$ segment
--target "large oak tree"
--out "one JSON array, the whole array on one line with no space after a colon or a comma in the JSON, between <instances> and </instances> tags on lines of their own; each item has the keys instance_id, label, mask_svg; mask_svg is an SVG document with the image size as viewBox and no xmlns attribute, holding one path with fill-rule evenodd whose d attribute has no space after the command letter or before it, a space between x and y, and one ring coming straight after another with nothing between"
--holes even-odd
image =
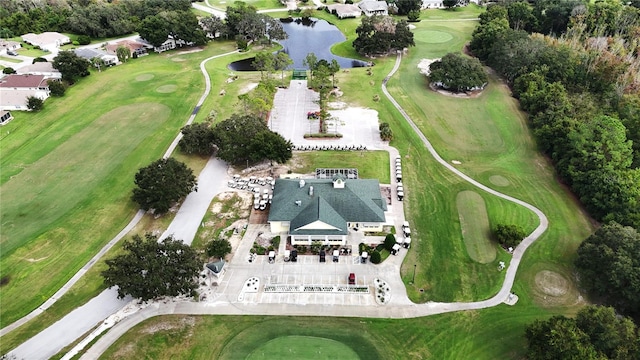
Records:
<instances>
[{"instance_id":1,"label":"large oak tree","mask_svg":"<svg viewBox=\"0 0 640 360\"><path fill-rule=\"evenodd\" d=\"M197 182L192 170L183 163L178 161L173 158L160 159L147 166L140 169L135 176L135 181L136 187L133 191L132 200L139 204L142 209L147 210L153 209L155 214L162 214L167 212L171 206L188 195L191 191L197 191Z\"/></svg>"},{"instance_id":2,"label":"large oak tree","mask_svg":"<svg viewBox=\"0 0 640 360\"><path fill-rule=\"evenodd\" d=\"M106 261L108 268L102 272L105 284L109 287L118 286L118 298L123 298L128 295L144 301L166 296L193 295L197 287L197 275L202 266L194 249L179 240L168 237L160 241L153 234L146 234L144 238L138 235L133 236L132 240L125 240L123 245L124 253Z\"/></svg>"}]
</instances>

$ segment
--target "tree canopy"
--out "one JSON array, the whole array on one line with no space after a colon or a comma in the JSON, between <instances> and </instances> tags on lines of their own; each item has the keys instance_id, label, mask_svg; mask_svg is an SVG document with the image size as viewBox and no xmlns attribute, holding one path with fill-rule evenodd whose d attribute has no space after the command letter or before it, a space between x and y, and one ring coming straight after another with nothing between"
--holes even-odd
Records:
<instances>
[{"instance_id":1,"label":"tree canopy","mask_svg":"<svg viewBox=\"0 0 640 360\"><path fill-rule=\"evenodd\" d=\"M527 326L525 333L528 343L527 359L532 360L583 359L603 360L605 359L628 360L640 359L640 338L637 333L637 327L631 319L617 316L612 307L588 306L578 312L576 319L567 318L563 316L554 316L547 320L538 320Z\"/></svg>"},{"instance_id":2,"label":"tree canopy","mask_svg":"<svg viewBox=\"0 0 640 360\"><path fill-rule=\"evenodd\" d=\"M160 159L143 168L139 169L135 176L135 182L136 188L133 189L132 200L139 204L142 209L147 210L153 209L155 214L163 214L167 212L171 206L188 195L191 191L197 191L197 182L192 170L183 163L178 161L173 158Z\"/></svg>"},{"instance_id":3,"label":"tree canopy","mask_svg":"<svg viewBox=\"0 0 640 360\"><path fill-rule=\"evenodd\" d=\"M53 60L52 64L55 69L59 70L63 78L64 79L72 83L79 77L89 75L88 69L91 63L85 59L78 56L72 51L63 50L59 52L57 56Z\"/></svg>"},{"instance_id":4,"label":"tree canopy","mask_svg":"<svg viewBox=\"0 0 640 360\"><path fill-rule=\"evenodd\" d=\"M207 243L205 251L208 256L224 259L225 256L231 252L232 247L229 241L225 239L215 239Z\"/></svg>"},{"instance_id":5,"label":"tree canopy","mask_svg":"<svg viewBox=\"0 0 640 360\"><path fill-rule=\"evenodd\" d=\"M144 301L155 299L165 296L194 295L197 285L197 276L202 266L194 249L180 240L175 240L171 236L159 241L155 235L146 234L144 238L138 235L133 236L131 240L125 240L123 246L124 253L106 261L108 268L102 272L105 284L109 287L117 286L119 299L129 295Z\"/></svg>"},{"instance_id":6,"label":"tree canopy","mask_svg":"<svg viewBox=\"0 0 640 360\"><path fill-rule=\"evenodd\" d=\"M622 226L616 223L605 224L582 243L578 249L575 264L577 270L580 275L580 281L583 287L591 294L622 312L637 318L640 317L640 233L633 228Z\"/></svg>"},{"instance_id":7,"label":"tree canopy","mask_svg":"<svg viewBox=\"0 0 640 360\"><path fill-rule=\"evenodd\" d=\"M447 53L441 60L433 62L430 66L430 73L429 78L430 82L434 83L444 88L457 92L462 92L471 90L477 88L482 88L488 83L488 77L478 59L468 57L458 53Z\"/></svg>"},{"instance_id":8,"label":"tree canopy","mask_svg":"<svg viewBox=\"0 0 640 360\"><path fill-rule=\"evenodd\" d=\"M195 14L190 11L163 11L156 15L145 18L140 24L137 29L141 37L156 47L159 46L170 37L176 40L181 40L187 43L193 43L196 45L206 44L207 38L204 31L200 26L199 22Z\"/></svg>"},{"instance_id":9,"label":"tree canopy","mask_svg":"<svg viewBox=\"0 0 640 360\"><path fill-rule=\"evenodd\" d=\"M493 231L495 236L499 243L505 246L510 247L515 247L523 240L526 235L526 233L522 227L517 225L497 224Z\"/></svg>"},{"instance_id":10,"label":"tree canopy","mask_svg":"<svg viewBox=\"0 0 640 360\"><path fill-rule=\"evenodd\" d=\"M246 162L253 163L265 160L270 160L284 163L292 157L292 145L290 141L286 140L280 135L269 130L264 121L259 117L252 115L242 115L234 114L230 118L219 123L213 128L214 140L219 149L217 155L220 158L228 162L236 164L242 164Z\"/></svg>"},{"instance_id":11,"label":"tree canopy","mask_svg":"<svg viewBox=\"0 0 640 360\"><path fill-rule=\"evenodd\" d=\"M401 50L410 46L415 46L414 37L405 20L401 20L397 22L391 17L387 16L377 16L363 17L361 23L356 29L357 38L353 41L353 46L358 53L366 56L371 55L386 54L393 50Z\"/></svg>"},{"instance_id":12,"label":"tree canopy","mask_svg":"<svg viewBox=\"0 0 640 360\"><path fill-rule=\"evenodd\" d=\"M211 155L215 152L216 148L214 142L213 133L209 123L197 123L184 126L181 130L183 136L178 145L179 149L186 154Z\"/></svg>"}]
</instances>

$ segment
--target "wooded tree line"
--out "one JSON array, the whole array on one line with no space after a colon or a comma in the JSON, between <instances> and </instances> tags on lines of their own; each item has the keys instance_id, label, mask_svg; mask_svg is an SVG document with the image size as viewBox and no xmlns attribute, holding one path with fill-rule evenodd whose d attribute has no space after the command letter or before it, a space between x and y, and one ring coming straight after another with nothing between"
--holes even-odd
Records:
<instances>
[{"instance_id":1,"label":"wooded tree line","mask_svg":"<svg viewBox=\"0 0 640 360\"><path fill-rule=\"evenodd\" d=\"M190 21L196 17L190 12L191 0L129 0L113 1L61 0L53 2L42 2L22 0L0 0L0 36L5 37L17 36L31 32L38 33L46 31L55 31L66 32L98 38L118 36L131 33L138 30L138 28L145 19L164 13L175 13L186 22Z\"/></svg>"},{"instance_id":2,"label":"wooded tree line","mask_svg":"<svg viewBox=\"0 0 640 360\"><path fill-rule=\"evenodd\" d=\"M572 8L566 8L568 3L541 2L534 7L523 1L491 6L482 14L479 27L475 30L470 46L472 52L502 75L512 87L514 96L520 99L520 105L529 115L529 122L539 146L553 161L562 180L568 184L594 218L600 221L612 221L640 228L640 95L640 64L639 55L640 12L637 8L621 5L611 0L592 4L575 3ZM558 31L557 37L530 33L526 31ZM549 12L558 12L558 18L549 19Z\"/></svg>"}]
</instances>

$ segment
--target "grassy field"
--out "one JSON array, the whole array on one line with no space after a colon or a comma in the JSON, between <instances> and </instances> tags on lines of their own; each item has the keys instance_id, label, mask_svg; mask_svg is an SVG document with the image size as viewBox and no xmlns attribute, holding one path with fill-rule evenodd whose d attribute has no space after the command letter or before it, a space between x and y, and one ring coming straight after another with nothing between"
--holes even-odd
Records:
<instances>
[{"instance_id":1,"label":"grassy field","mask_svg":"<svg viewBox=\"0 0 640 360\"><path fill-rule=\"evenodd\" d=\"M20 63L23 61L9 56L0 56L0 60L9 62L14 63Z\"/></svg>"},{"instance_id":2,"label":"grassy field","mask_svg":"<svg viewBox=\"0 0 640 360\"><path fill-rule=\"evenodd\" d=\"M46 55L49 54L49 53L39 49L33 46L22 43L23 46L17 50L18 53L23 56L34 57L41 57Z\"/></svg>"},{"instance_id":3,"label":"grassy field","mask_svg":"<svg viewBox=\"0 0 640 360\"><path fill-rule=\"evenodd\" d=\"M167 89L202 88L203 80L197 65L204 57L231 50L231 44L208 47L207 51L182 58L152 55L86 78L68 91L64 98L49 98L40 114L15 113L16 119L4 127L0 139L2 153L0 181L3 206L0 211L3 220L0 264L3 276L11 280L2 289L4 299L11 298L12 302L4 301L0 315L4 326L30 311L56 290L105 243L126 224L136 208L129 200L134 175L138 168L160 157L190 114L199 94L195 92L167 92Z\"/></svg>"},{"instance_id":4,"label":"grassy field","mask_svg":"<svg viewBox=\"0 0 640 360\"><path fill-rule=\"evenodd\" d=\"M483 264L490 263L496 258L496 245L492 243L489 237L490 233L489 222L485 204L483 198L477 193L473 191L461 191L456 198L456 205L459 215L460 225L465 246L469 257L475 261Z\"/></svg>"},{"instance_id":5,"label":"grassy field","mask_svg":"<svg viewBox=\"0 0 640 360\"><path fill-rule=\"evenodd\" d=\"M146 91L139 88L126 89L126 84L114 87L112 94L107 86L102 92L114 96L118 93L123 97L130 97L129 102L135 103L139 96L156 93L164 97L178 96L175 102L184 102L185 114L174 118L170 130L161 135L167 138L163 144L136 148L138 152L155 152L155 154L146 154L151 160L141 161L140 167L162 155L169 143L177 133L186 120L200 93L189 92L189 98L179 88L204 88L195 84L202 77L197 65L203 58L233 50L233 43L215 44L208 47L204 52L180 55L169 53L162 56L151 55L126 64L128 68L116 67L99 74L93 74L69 90L78 89L79 93L86 92L98 83L117 83L122 76L133 79L132 85L156 86ZM68 293L42 315L2 338L0 345L0 353L6 352L51 324L104 289L100 272L105 268L104 259L112 257L121 250L118 245L91 269L83 277ZM236 55L208 62L208 68L214 88L210 97L206 99L196 121L202 121L209 114L209 110L214 109L216 114L215 121L223 120L236 110L237 99L235 95L240 93L257 79L260 75L246 73L238 80L228 84L224 83L230 73L226 67L229 62L240 57ZM129 200L130 189L133 185L132 180L137 167L132 166L129 170L130 176L120 175L124 177L121 182L114 184L127 189L113 197L120 200L94 199L97 207L99 201L108 201L123 202L121 210L116 212L101 212L93 216L100 216L99 228L87 230L91 223L75 231L91 239L103 241L100 245L94 243L95 249L81 256L88 256L92 254L125 225L135 210L135 206ZM146 215L132 234L150 231L163 231L172 219L171 214L157 219ZM208 158L188 156L176 152L175 157L193 169L196 174L203 168ZM175 73L174 77L189 74L193 75L192 82L184 87L177 87L181 82L164 81L162 77L165 71ZM24 298L32 297L34 304L38 305L49 295L24 292L20 296ZM56 125L51 113L38 122L44 129ZM2 311L6 308L27 310L26 305L15 302L5 304L3 295L2 304ZM67 279L41 276L34 282L38 284L47 281L63 282ZM0 134L3 155L9 153L8 142L3 139L7 136L7 132ZM155 90L164 89L168 86L176 85L176 93L159 93ZM223 84L227 92L226 97L218 95L215 84ZM56 106L55 97L47 101L45 110L51 111ZM76 259L74 254L73 266L81 266L87 261L88 257ZM33 129L21 124L22 131L32 131L37 134L39 129ZM62 100L72 101L73 106L79 106L68 94ZM2 321L3 326L11 322L2 312ZM24 265L19 262L13 269L20 270ZM47 286L54 291L62 284ZM62 133L70 128L52 130ZM11 316L17 318L22 314L14 312ZM15 126L21 121L16 119L11 123ZM102 111L102 109L94 107L92 111ZM90 214L86 213L85 218L91 220ZM18 113L20 117L30 114ZM61 257L66 256L62 253L55 255ZM61 251L68 251L68 249L61 247ZM2 287L3 294L8 287ZM58 276L55 270L50 272ZM15 291L21 291L16 285ZM3 167L2 176L6 175ZM63 226L72 227L71 223ZM245 57L253 55L244 53ZM4 259L2 270L9 268L4 267ZM28 153L28 148L22 150ZM58 112L54 116L61 116ZM48 244L49 247L57 244ZM5 256L3 243L3 255ZM82 249L74 249L78 252ZM135 96L130 94L140 94ZM53 100L53 104L48 103Z\"/></svg>"},{"instance_id":6,"label":"grassy field","mask_svg":"<svg viewBox=\"0 0 640 360\"><path fill-rule=\"evenodd\" d=\"M518 359L523 357L525 348L524 326L536 319L554 314L541 315L540 309L534 306L517 304L514 308L505 305L480 311L473 311L402 320L353 318L238 316L168 316L152 318L135 327L121 338L103 355L100 359L246 359L257 349L275 339L290 336L308 336L337 341L348 346L362 359L496 359L501 358ZM566 311L565 307L556 311Z\"/></svg>"},{"instance_id":7,"label":"grassy field","mask_svg":"<svg viewBox=\"0 0 640 360\"><path fill-rule=\"evenodd\" d=\"M315 152L300 152L295 155L294 162L303 166L296 169L295 172L302 173L315 173L315 168L357 168L359 177L365 179L379 179L382 184L390 184L390 161L388 152L384 151L371 151L355 152L333 151L319 151Z\"/></svg>"}]
</instances>

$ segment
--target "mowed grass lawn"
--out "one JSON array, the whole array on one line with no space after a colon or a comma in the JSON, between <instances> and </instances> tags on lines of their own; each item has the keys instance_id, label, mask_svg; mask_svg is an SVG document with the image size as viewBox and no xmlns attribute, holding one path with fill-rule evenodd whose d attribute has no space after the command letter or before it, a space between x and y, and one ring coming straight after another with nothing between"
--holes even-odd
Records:
<instances>
[{"instance_id":1,"label":"mowed grass lawn","mask_svg":"<svg viewBox=\"0 0 640 360\"><path fill-rule=\"evenodd\" d=\"M228 316L164 316L152 318L136 326L113 344L100 359L138 359L143 358L160 359L234 359L261 358L265 359L300 358L306 357L282 356L280 352L256 358L256 350L269 346L271 341L293 336L314 337L340 343L340 348L345 346L352 350L332 358L339 359L349 358L353 351L361 360L390 359L516 359L523 358L526 348L524 333L525 325L542 316L536 307L500 305L494 308L478 311L471 311L402 320L364 318L308 317ZM311 359L325 358L316 353Z\"/></svg>"},{"instance_id":2,"label":"mowed grass lawn","mask_svg":"<svg viewBox=\"0 0 640 360\"><path fill-rule=\"evenodd\" d=\"M0 138L1 157L0 194L3 204L1 208L0 273L9 282L2 287L1 326L5 326L37 307L57 290L92 256L127 223L138 207L129 200L135 171L161 156L187 119L201 93L193 89L204 89L204 81L198 66L201 60L212 55L233 50L233 44L210 46L203 52L180 57L171 54L151 55L85 78L69 89L63 98L50 98L40 113L14 113L15 119L3 128Z\"/></svg>"},{"instance_id":3,"label":"mowed grass lawn","mask_svg":"<svg viewBox=\"0 0 640 360\"><path fill-rule=\"evenodd\" d=\"M508 88L492 75L487 89L478 98L466 99L448 97L429 90L426 78L420 74L417 66L421 59L439 58L450 51L460 51L476 25L473 21L447 22L428 21L419 23L414 31L417 45L404 57L398 74L389 81L388 88L446 161L462 161L458 167L464 172L488 186L533 204L545 212L551 223L549 230L528 250L518 273L518 280L526 280L526 284L516 282L517 289L533 288L535 274L546 266L562 273L569 273L576 248L591 231L591 224L569 193L558 183L551 166L537 151L527 127L525 116L519 111L517 102L510 97ZM499 249L496 261L483 266L469 259L461 240L458 213L454 207L456 194L466 188L477 192L485 200L490 226L500 223L520 224L530 232L539 222L529 211L462 184L430 159L421 145L405 139L404 124L392 121L392 129L400 134L393 143L407 156L404 162L408 218L413 220L421 241L413 247L403 265L402 274L406 282L411 279L414 262L420 265L414 286L408 286L409 295L416 301L438 300L444 301L481 299L491 295L498 289L486 285L494 280L497 261L505 261L505 252ZM452 39L445 43L433 42L433 31L450 33Z\"/></svg>"}]
</instances>

